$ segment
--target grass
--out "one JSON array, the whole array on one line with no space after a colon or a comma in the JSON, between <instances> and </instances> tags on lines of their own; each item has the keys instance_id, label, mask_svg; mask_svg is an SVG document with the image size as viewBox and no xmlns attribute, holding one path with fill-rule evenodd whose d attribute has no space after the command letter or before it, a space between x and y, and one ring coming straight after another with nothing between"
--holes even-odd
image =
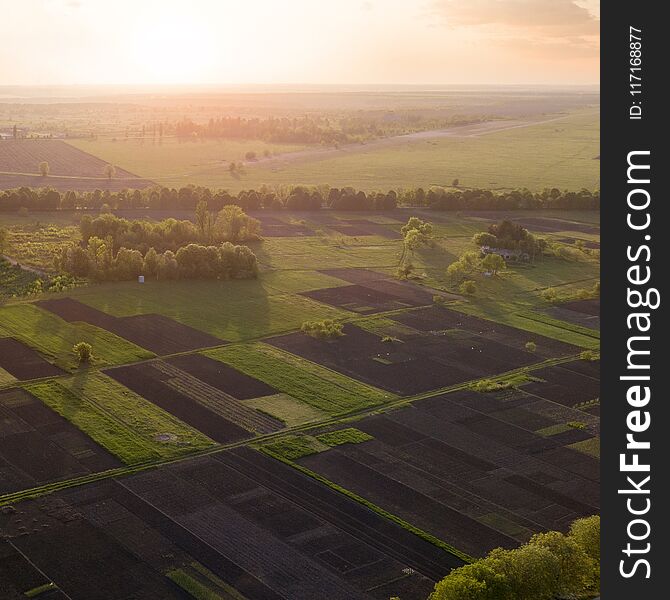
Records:
<instances>
[{"instance_id":1,"label":"grass","mask_svg":"<svg viewBox=\"0 0 670 600\"><path fill-rule=\"evenodd\" d=\"M241 341L299 328L302 322L307 319L319 320L339 317L346 313L300 296L279 291L262 278L255 280L211 281L148 281L141 286L134 282L107 283L71 290L67 295L115 316L127 316L150 313L158 313L200 330L230 341Z\"/></svg>"},{"instance_id":2,"label":"grass","mask_svg":"<svg viewBox=\"0 0 670 600\"><path fill-rule=\"evenodd\" d=\"M246 174L231 174L228 168L228 161L239 162L245 160L245 154L251 150L261 158L266 150L272 153L284 153L304 149L302 145L269 143L258 140L211 140L185 141L165 137L161 143L153 143L152 140L125 139L73 139L68 141L71 145L96 156L114 165L168 187L178 187L191 183L202 185L212 185L229 189L247 189ZM243 170L248 174L250 167Z\"/></svg>"},{"instance_id":3,"label":"grass","mask_svg":"<svg viewBox=\"0 0 670 600\"><path fill-rule=\"evenodd\" d=\"M600 331L553 318L543 313L529 311L529 312L518 313L520 317L546 324L551 326L565 329L582 335L600 339Z\"/></svg>"},{"instance_id":4,"label":"grass","mask_svg":"<svg viewBox=\"0 0 670 600\"><path fill-rule=\"evenodd\" d=\"M273 455L280 456L286 460L293 461L303 457L318 453L330 449L329 445L314 437L306 435L289 435L278 440L264 445L261 448Z\"/></svg>"},{"instance_id":5,"label":"grass","mask_svg":"<svg viewBox=\"0 0 670 600\"><path fill-rule=\"evenodd\" d=\"M600 439L597 437L593 437L582 441L571 444L568 447L598 459L600 459Z\"/></svg>"},{"instance_id":6,"label":"grass","mask_svg":"<svg viewBox=\"0 0 670 600\"><path fill-rule=\"evenodd\" d=\"M545 427L535 431L535 433L544 437L548 437L569 431L572 428L567 424L561 423Z\"/></svg>"},{"instance_id":7,"label":"grass","mask_svg":"<svg viewBox=\"0 0 670 600\"><path fill-rule=\"evenodd\" d=\"M242 401L244 404L255 409L279 419L289 427L295 426L314 421L318 421L327 418L327 413L311 406L294 398L287 394L280 393L274 395L251 399Z\"/></svg>"},{"instance_id":8,"label":"grass","mask_svg":"<svg viewBox=\"0 0 670 600\"><path fill-rule=\"evenodd\" d=\"M16 378L5 370L0 367L0 387L12 384L16 381Z\"/></svg>"},{"instance_id":9,"label":"grass","mask_svg":"<svg viewBox=\"0 0 670 600\"><path fill-rule=\"evenodd\" d=\"M25 597L32 598L37 598L42 594L46 592L58 589L55 583L49 582L31 589L23 593Z\"/></svg>"},{"instance_id":10,"label":"grass","mask_svg":"<svg viewBox=\"0 0 670 600\"><path fill-rule=\"evenodd\" d=\"M32 284L40 277L36 273L23 269L19 266L12 265L6 260L0 256L0 298L5 297L21 296L30 292Z\"/></svg>"},{"instance_id":11,"label":"grass","mask_svg":"<svg viewBox=\"0 0 670 600\"><path fill-rule=\"evenodd\" d=\"M393 394L387 393L326 368L260 342L252 344L232 345L203 352L207 356L226 363L249 375L267 383L275 388L312 407L331 415L341 414L360 409L381 404L395 398Z\"/></svg>"},{"instance_id":12,"label":"grass","mask_svg":"<svg viewBox=\"0 0 670 600\"><path fill-rule=\"evenodd\" d=\"M344 429L338 430L318 435L316 438L321 442L331 447L347 444L356 444L366 442L374 439L374 437L367 433L355 428L346 428Z\"/></svg>"},{"instance_id":13,"label":"grass","mask_svg":"<svg viewBox=\"0 0 670 600\"><path fill-rule=\"evenodd\" d=\"M197 600L247 600L244 596L199 563L194 562L181 568L170 570L165 575L180 587L192 597Z\"/></svg>"},{"instance_id":14,"label":"grass","mask_svg":"<svg viewBox=\"0 0 670 600\"><path fill-rule=\"evenodd\" d=\"M27 385L26 389L87 434L94 440L128 465L154 460L166 460L214 445L211 440L148 401L101 373L82 373L72 378L42 382ZM159 441L161 435L168 441Z\"/></svg>"},{"instance_id":15,"label":"grass","mask_svg":"<svg viewBox=\"0 0 670 600\"><path fill-rule=\"evenodd\" d=\"M265 148L281 152L300 149L289 145L265 145L261 142L210 141L182 143L168 139L161 144L153 144L149 141L71 140L72 145L141 176L171 187L189 183L222 187L235 191L267 185L326 184L337 187L350 186L366 190L435 185L449 186L454 178L459 178L461 186L500 189L527 187L538 191L547 186L572 189L595 188L599 182L599 113L590 108L575 111L556 121L474 137L452 137L419 140L396 146L343 147L337 155L284 161L262 161L246 166L245 172L235 177L229 173L224 160L241 160L247 150L256 151L260 157Z\"/></svg>"},{"instance_id":16,"label":"grass","mask_svg":"<svg viewBox=\"0 0 670 600\"><path fill-rule=\"evenodd\" d=\"M94 358L93 364L98 366L120 364L136 361L154 356L154 354L107 331L86 323L68 323L55 315L32 304L25 303L7 306L0 308L0 326L14 337L45 355L57 365L70 371L78 368L78 363L72 351L73 346L77 343L83 341L92 345Z\"/></svg>"}]
</instances>

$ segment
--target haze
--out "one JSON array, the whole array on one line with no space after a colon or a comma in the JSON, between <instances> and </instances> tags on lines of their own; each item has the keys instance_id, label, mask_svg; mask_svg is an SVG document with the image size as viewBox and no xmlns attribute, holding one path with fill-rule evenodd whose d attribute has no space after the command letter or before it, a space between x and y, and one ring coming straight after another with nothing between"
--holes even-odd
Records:
<instances>
[{"instance_id":1,"label":"haze","mask_svg":"<svg viewBox=\"0 0 670 600\"><path fill-rule=\"evenodd\" d=\"M3 46L13 51L0 53L0 79L5 85L194 84L304 83L309 84L595 84L599 77L599 5L597 1L547 0L339 0L335 2L308 0L259 0L248 3L226 0L69 0L0 0L3 19Z\"/></svg>"}]
</instances>

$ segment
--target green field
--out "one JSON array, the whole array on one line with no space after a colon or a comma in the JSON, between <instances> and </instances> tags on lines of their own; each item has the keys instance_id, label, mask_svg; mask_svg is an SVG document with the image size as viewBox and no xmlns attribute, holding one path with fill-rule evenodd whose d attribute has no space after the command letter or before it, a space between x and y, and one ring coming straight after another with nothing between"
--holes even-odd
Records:
<instances>
[{"instance_id":1,"label":"green field","mask_svg":"<svg viewBox=\"0 0 670 600\"><path fill-rule=\"evenodd\" d=\"M107 331L86 323L69 323L47 311L31 304L16 304L0 308L0 327L14 337L45 355L56 365L67 370L73 370L79 366L72 349L75 344L82 341L89 343L93 349L93 365L100 366L128 363L152 357L154 354L138 346Z\"/></svg>"},{"instance_id":2,"label":"green field","mask_svg":"<svg viewBox=\"0 0 670 600\"><path fill-rule=\"evenodd\" d=\"M538 120L538 124L468 137L446 137L414 140L409 143L389 145L373 143L356 148L344 147L337 152L319 156L319 148L308 154L287 155L274 160L263 160L247 165L243 173L232 176L223 160L241 160L247 150L256 151L260 157L264 148L261 142L212 141L180 143L173 140L164 142L163 146L135 141L77 140L69 142L79 148L141 176L171 187L190 183L224 188L235 192L266 184L272 186L304 184L311 185L327 184L335 187L352 186L359 189L370 190L437 186L450 186L453 179L458 178L461 186L494 189L528 188L532 190L554 187L577 190L583 188L594 189L599 187L600 154L599 141L599 112L592 108L584 108L565 115L548 115ZM299 148L272 146L271 152L295 151Z\"/></svg>"},{"instance_id":3,"label":"green field","mask_svg":"<svg viewBox=\"0 0 670 600\"><path fill-rule=\"evenodd\" d=\"M86 433L93 439L127 464L135 464L153 460L165 460L211 446L215 443L156 406L108 377L99 373L82 373L72 378L41 382L25 386L30 392Z\"/></svg>"},{"instance_id":4,"label":"green field","mask_svg":"<svg viewBox=\"0 0 670 600\"><path fill-rule=\"evenodd\" d=\"M205 352L207 356L226 363L243 372L254 377L299 400L314 408L331 415L340 414L390 401L395 395L382 391L324 367L298 357L263 343L226 346Z\"/></svg>"},{"instance_id":5,"label":"green field","mask_svg":"<svg viewBox=\"0 0 670 600\"><path fill-rule=\"evenodd\" d=\"M68 141L74 146L135 174L169 187L186 185L190 183L203 184L207 181L216 181L216 187L236 188L243 189L244 174L230 174L228 163L245 161L245 153L254 151L260 160L266 151L272 154L281 154L302 150L305 146L290 144L274 144L256 140L241 141L233 140L209 140L183 141L173 138L166 138L161 142L154 142L150 140L101 138L93 140L87 139L77 139Z\"/></svg>"}]
</instances>

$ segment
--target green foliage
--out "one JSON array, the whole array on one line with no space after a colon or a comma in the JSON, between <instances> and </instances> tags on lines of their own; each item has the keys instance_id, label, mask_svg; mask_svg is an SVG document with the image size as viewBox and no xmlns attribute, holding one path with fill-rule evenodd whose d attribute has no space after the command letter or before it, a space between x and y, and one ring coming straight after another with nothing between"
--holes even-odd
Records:
<instances>
[{"instance_id":1,"label":"green foliage","mask_svg":"<svg viewBox=\"0 0 670 600\"><path fill-rule=\"evenodd\" d=\"M568 426L574 429L582 430L586 428L586 423L579 421L571 421L567 423Z\"/></svg>"},{"instance_id":2,"label":"green foliage","mask_svg":"<svg viewBox=\"0 0 670 600\"><path fill-rule=\"evenodd\" d=\"M600 359L600 353L592 350L586 350L580 353L580 359L586 361L596 361Z\"/></svg>"},{"instance_id":3,"label":"green foliage","mask_svg":"<svg viewBox=\"0 0 670 600\"><path fill-rule=\"evenodd\" d=\"M387 335L386 335L382 337L381 342L384 343L391 344L398 343L402 343L402 341L398 338L393 336Z\"/></svg>"},{"instance_id":4,"label":"green foliage","mask_svg":"<svg viewBox=\"0 0 670 600\"><path fill-rule=\"evenodd\" d=\"M481 262L481 267L495 276L498 272L506 268L506 263L502 256L492 253L485 255Z\"/></svg>"},{"instance_id":5,"label":"green foliage","mask_svg":"<svg viewBox=\"0 0 670 600\"><path fill-rule=\"evenodd\" d=\"M532 341L528 341L525 345L525 349L529 352L536 352L537 348L537 344L536 343Z\"/></svg>"},{"instance_id":6,"label":"green foliage","mask_svg":"<svg viewBox=\"0 0 670 600\"><path fill-rule=\"evenodd\" d=\"M356 444L365 442L374 439L372 436L356 428L347 428L338 430L318 435L316 437L319 441L331 447L346 444Z\"/></svg>"},{"instance_id":7,"label":"green foliage","mask_svg":"<svg viewBox=\"0 0 670 600\"><path fill-rule=\"evenodd\" d=\"M574 521L568 536L556 531L534 535L529 542L513 550L493 549L487 557L474 563L454 570L435 586L429 600L552 600L556 598L574 597L598 591L599 585L599 547L600 539L599 516Z\"/></svg>"},{"instance_id":8,"label":"green foliage","mask_svg":"<svg viewBox=\"0 0 670 600\"><path fill-rule=\"evenodd\" d=\"M461 283L459 287L459 291L463 294L468 295L473 295L476 293L477 289L475 282L472 280L466 280Z\"/></svg>"},{"instance_id":9,"label":"green foliage","mask_svg":"<svg viewBox=\"0 0 670 600\"><path fill-rule=\"evenodd\" d=\"M335 339L344 335L343 330L343 324L331 319L328 319L320 321L304 321L301 326L301 331L312 337L320 339Z\"/></svg>"},{"instance_id":10,"label":"green foliage","mask_svg":"<svg viewBox=\"0 0 670 600\"><path fill-rule=\"evenodd\" d=\"M79 342L74 345L72 349L75 356L80 364L88 364L92 361L93 355L92 351L92 347L89 343L83 342Z\"/></svg>"}]
</instances>

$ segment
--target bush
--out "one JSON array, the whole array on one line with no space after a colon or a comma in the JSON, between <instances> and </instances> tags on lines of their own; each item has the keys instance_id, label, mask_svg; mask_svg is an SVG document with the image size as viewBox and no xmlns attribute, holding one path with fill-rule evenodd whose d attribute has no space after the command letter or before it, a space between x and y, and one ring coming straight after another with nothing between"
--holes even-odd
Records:
<instances>
[{"instance_id":1,"label":"bush","mask_svg":"<svg viewBox=\"0 0 670 600\"><path fill-rule=\"evenodd\" d=\"M476 283L472 280L463 281L459 287L459 290L462 294L473 295L476 293Z\"/></svg>"},{"instance_id":2,"label":"bush","mask_svg":"<svg viewBox=\"0 0 670 600\"><path fill-rule=\"evenodd\" d=\"M568 536L555 531L534 535L528 543L510 551L499 548L491 551L486 558L454 570L435 586L429 600L552 600L556 598L575 598L597 593L599 588L599 570L600 518L595 516L573 522Z\"/></svg>"},{"instance_id":3,"label":"bush","mask_svg":"<svg viewBox=\"0 0 670 600\"><path fill-rule=\"evenodd\" d=\"M397 338L392 336L387 335L387 336L382 337L381 342L384 343L392 344L393 343L400 342L402 341Z\"/></svg>"},{"instance_id":4,"label":"bush","mask_svg":"<svg viewBox=\"0 0 670 600\"><path fill-rule=\"evenodd\" d=\"M531 341L530 341L525 344L525 349L529 352L534 352L537 350L537 346L535 342Z\"/></svg>"},{"instance_id":5,"label":"bush","mask_svg":"<svg viewBox=\"0 0 670 600\"><path fill-rule=\"evenodd\" d=\"M580 353L580 358L581 360L590 361L595 361L600 359L599 354L591 350L586 350Z\"/></svg>"},{"instance_id":6,"label":"bush","mask_svg":"<svg viewBox=\"0 0 670 600\"><path fill-rule=\"evenodd\" d=\"M73 352L77 358L78 362L81 364L86 364L91 362L92 358L92 346L85 342L79 342L73 346Z\"/></svg>"},{"instance_id":7,"label":"bush","mask_svg":"<svg viewBox=\"0 0 670 600\"><path fill-rule=\"evenodd\" d=\"M331 319L320 321L307 321L302 324L301 331L312 337L322 339L334 339L343 336L343 325Z\"/></svg>"}]
</instances>

